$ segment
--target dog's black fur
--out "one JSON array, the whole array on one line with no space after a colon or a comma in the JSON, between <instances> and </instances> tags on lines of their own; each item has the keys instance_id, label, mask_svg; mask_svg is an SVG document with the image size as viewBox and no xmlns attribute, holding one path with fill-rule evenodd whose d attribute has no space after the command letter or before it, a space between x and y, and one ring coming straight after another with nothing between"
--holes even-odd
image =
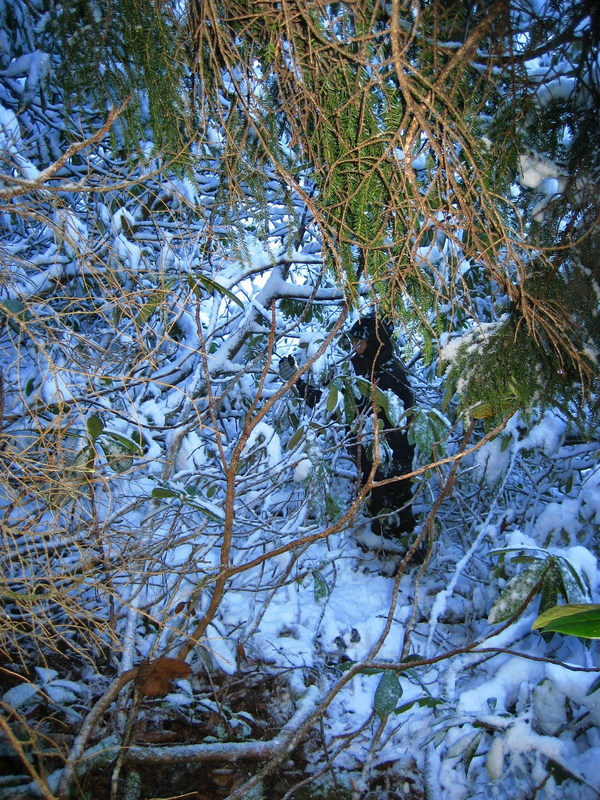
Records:
<instances>
[{"instance_id":1,"label":"dog's black fur","mask_svg":"<svg viewBox=\"0 0 600 800\"><path fill-rule=\"evenodd\" d=\"M354 342L364 339L366 344L362 353L354 352L351 359L356 374L366 378L383 391L391 391L399 397L406 410L414 405L414 398L405 368L395 354L390 326L372 316L365 316L350 329L349 333ZM415 525L411 502L413 497L410 480L399 480L372 489L368 498L367 507L373 519L372 530L379 535L397 537L412 531ZM403 428L393 428L382 411L378 417L384 421L384 427L381 436L391 451L391 458L386 459L382 457L373 477L375 482L403 475L411 471L415 447L409 443L404 425L407 421L403 420ZM312 409L321 397L322 392L301 378L295 383L299 394ZM355 450L363 483L368 480L373 466L372 453L361 445ZM287 361L288 372L296 367L294 356L286 356L281 361ZM359 411L367 411L371 405L370 398L365 398L359 405ZM384 449L380 447L380 457Z\"/></svg>"},{"instance_id":2,"label":"dog's black fur","mask_svg":"<svg viewBox=\"0 0 600 800\"><path fill-rule=\"evenodd\" d=\"M355 342L364 339L367 344L362 353L355 352L351 359L355 372L365 377L383 391L391 391L399 397L406 410L414 405L414 397L405 368L395 355L391 327L371 315L359 320L350 330L350 335ZM369 512L374 518L372 528L374 532L386 536L398 536L413 530L415 522L411 504L412 498L412 488L409 480L400 480L372 489L368 501ZM382 410L380 417L385 422L382 436L391 452L391 459L382 459L375 472L374 480L379 481L406 474L411 471L415 447L409 443L404 425L408 420L403 420L403 428L393 428ZM367 481L372 469L372 462L365 447L360 447L360 468L363 482ZM365 398L364 408L371 402Z\"/></svg>"}]
</instances>

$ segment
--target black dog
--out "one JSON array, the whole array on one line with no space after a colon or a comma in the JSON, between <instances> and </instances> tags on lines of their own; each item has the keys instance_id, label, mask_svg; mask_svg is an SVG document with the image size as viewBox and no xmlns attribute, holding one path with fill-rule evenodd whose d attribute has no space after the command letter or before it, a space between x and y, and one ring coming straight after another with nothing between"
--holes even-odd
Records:
<instances>
[{"instance_id":1,"label":"black dog","mask_svg":"<svg viewBox=\"0 0 600 800\"><path fill-rule=\"evenodd\" d=\"M353 353L351 360L356 374L366 378L383 391L392 391L402 402L406 410L414 405L414 398L405 369L394 353L391 328L373 316L365 316L351 328L349 333L353 341ZM390 537L400 536L413 530L415 521L412 510L412 491L410 480L397 480L371 490L368 500L368 510L373 518L372 529L377 534ZM380 461L372 478L375 482L403 475L411 471L415 447L409 443L404 427L395 429L382 410L378 418L385 423L380 436ZM372 452L361 445L356 452L363 484L369 479L373 465ZM321 397L321 391L309 385L301 378L295 383L299 394L312 409ZM297 368L294 356L285 356L280 363L280 373L287 381ZM364 398L359 404L359 411L364 411L371 407L371 398ZM384 458L384 440L391 457Z\"/></svg>"},{"instance_id":2,"label":"black dog","mask_svg":"<svg viewBox=\"0 0 600 800\"><path fill-rule=\"evenodd\" d=\"M381 390L393 392L402 402L406 410L414 406L414 398L405 368L395 355L391 328L376 317L368 316L356 323L349 332L353 340L354 353L351 360L356 373L367 378ZM373 517L372 528L374 532L386 536L398 536L413 530L415 523L411 505L412 497L410 480L397 480L382 486L373 488L368 499L368 510ZM391 457L387 460L382 457L375 472L374 480L379 481L403 475L411 471L415 447L409 443L405 428L394 428L382 410L380 417L385 424L381 437L391 452ZM363 482L367 481L372 469L372 461L365 447L360 447L360 466ZM362 410L370 404L370 399L365 399ZM380 456L384 455L380 443Z\"/></svg>"}]
</instances>

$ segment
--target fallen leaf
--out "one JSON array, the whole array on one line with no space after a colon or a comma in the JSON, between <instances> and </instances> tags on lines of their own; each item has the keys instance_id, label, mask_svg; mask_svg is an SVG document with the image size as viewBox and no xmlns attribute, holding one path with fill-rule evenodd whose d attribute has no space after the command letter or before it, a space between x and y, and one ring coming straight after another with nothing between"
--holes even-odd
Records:
<instances>
[{"instance_id":1,"label":"fallen leaf","mask_svg":"<svg viewBox=\"0 0 600 800\"><path fill-rule=\"evenodd\" d=\"M190 673L191 668L185 661L164 656L153 661L145 662L140 665L137 679L137 683L140 693L144 696L158 696L166 694L170 691L172 682L175 678L186 678Z\"/></svg>"}]
</instances>

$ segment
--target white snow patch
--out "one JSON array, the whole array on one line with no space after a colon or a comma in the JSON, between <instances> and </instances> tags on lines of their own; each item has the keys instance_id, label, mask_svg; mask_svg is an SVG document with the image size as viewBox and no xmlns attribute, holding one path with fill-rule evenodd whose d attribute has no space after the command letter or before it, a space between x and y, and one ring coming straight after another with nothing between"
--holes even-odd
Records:
<instances>
[{"instance_id":1,"label":"white snow patch","mask_svg":"<svg viewBox=\"0 0 600 800\"><path fill-rule=\"evenodd\" d=\"M293 480L300 483L306 480L309 475L311 470L312 464L311 460L308 458L304 458L299 461L294 470L293 476Z\"/></svg>"}]
</instances>

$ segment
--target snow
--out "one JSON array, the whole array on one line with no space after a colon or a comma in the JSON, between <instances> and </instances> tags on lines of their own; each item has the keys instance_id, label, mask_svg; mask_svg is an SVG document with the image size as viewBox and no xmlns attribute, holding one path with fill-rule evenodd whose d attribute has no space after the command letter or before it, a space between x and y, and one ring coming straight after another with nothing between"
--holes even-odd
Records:
<instances>
[{"instance_id":1,"label":"snow","mask_svg":"<svg viewBox=\"0 0 600 800\"><path fill-rule=\"evenodd\" d=\"M377 769L392 783L419 777L414 796L459 800L479 796L520 797L542 783L547 796L588 798L586 785L548 779L547 762L551 758L593 784L600 750L600 692L587 694L597 676L598 644L556 635L549 643L530 629L541 600L534 596L518 620L507 626L488 624L488 613L510 580L536 561L569 564L584 588L573 577L568 591L594 603L600 599L597 537L600 520L600 474L596 448L571 444L575 426L562 411L534 409L512 416L502 433L459 462L445 493L452 462L426 469L414 479L420 525L439 499L431 562L411 565L396 581L396 571L411 538L387 542L373 532L365 505L354 519L344 517L356 497L355 428L339 416L346 396L339 389L337 409L309 408L293 390L284 395L274 366L281 355L293 352L302 364L317 355L340 313L341 289L327 269L317 227L292 184L283 203L279 176L265 175L270 217L259 232L257 197L240 197L236 222L226 219L219 192L223 131L211 124L205 130L211 158L198 178L130 174L131 190L39 192L34 201L50 208L47 218L36 207L21 229L7 212L5 298L34 301L30 334L0 325L0 356L5 394L2 436L14 464L0 499L6 547L3 620L30 620L68 652L27 665L26 681L16 666L1 700L31 723L79 730L90 699L108 690L115 675L165 652L175 657L202 621L207 626L186 657L193 671L144 710L158 719L184 713L204 724L256 675L273 694L256 697L256 721L236 710L228 722L241 741L212 743L233 762L255 724L274 731L272 740L258 743L266 757L318 708L318 737L304 730L301 744L308 774L321 768L325 749L335 775L369 792ZM452 276L466 292L483 267L476 253L463 252L464 232L448 210L437 207L407 254L427 275L434 267L440 286ZM144 456L132 452L130 468L119 474L98 456L87 482L69 496L53 491L89 440L85 420L101 412L107 432L143 436ZM501 323L483 286L460 307L466 315L480 303L480 321L457 319L445 285L437 312L448 324L439 363L473 356ZM512 187L515 215L530 201L540 219L565 186L566 173L558 161L528 148L518 159L520 188ZM45 166L23 115L0 105L0 152L19 179L36 180ZM418 408L444 422L450 459L465 431L451 404L442 418L443 381L415 350L414 375ZM353 375L344 347L334 340L305 375L326 394L333 375L352 385ZM388 715L378 740L374 700L383 669L392 666L409 709ZM9 61L4 76L37 86L47 65L38 50ZM545 79L540 69L536 93L538 105L571 96L574 87L563 75ZM115 359L93 371L73 364L68 352L100 342ZM165 284L171 294L159 312L141 326L133 303ZM85 758L101 738L119 727L122 708L115 702L89 737ZM106 143L86 154L86 179L103 175L112 161ZM415 180L422 181L435 152L397 150L395 158L412 164ZM224 292L192 288L195 274L231 291L243 308ZM388 391L389 421L400 423L405 409ZM73 162L56 180L78 180L81 164ZM467 774L464 747L482 734ZM134 745L139 758L152 760L152 748ZM477 132L473 139L489 150L494 143ZM157 198L169 209L148 215ZM69 614L78 622L77 638L68 628ZM307 220L299 243L295 220ZM430 660L416 668L405 656Z\"/></svg>"},{"instance_id":2,"label":"snow","mask_svg":"<svg viewBox=\"0 0 600 800\"><path fill-rule=\"evenodd\" d=\"M547 158L532 152L519 155L520 181L525 188L540 189L541 184L549 178L554 179L560 178L564 174L560 167Z\"/></svg>"},{"instance_id":3,"label":"snow","mask_svg":"<svg viewBox=\"0 0 600 800\"><path fill-rule=\"evenodd\" d=\"M0 104L0 151L9 155L17 166L23 178L34 181L36 180L39 174L39 170L23 154L24 147L21 138L20 128L18 120L14 113Z\"/></svg>"},{"instance_id":4,"label":"snow","mask_svg":"<svg viewBox=\"0 0 600 800\"><path fill-rule=\"evenodd\" d=\"M589 711L591 718L595 725L600 724L600 692L587 694L598 673L587 674L571 670L566 666L555 664L546 664L546 675L563 695L574 703Z\"/></svg>"},{"instance_id":5,"label":"snow","mask_svg":"<svg viewBox=\"0 0 600 800\"><path fill-rule=\"evenodd\" d=\"M508 709L515 701L522 685L534 685L544 677L544 666L536 662L515 658L510 658L498 668L493 677L473 689L462 692L457 704L457 708L460 712L476 715L488 715L491 711L500 715L507 713Z\"/></svg>"},{"instance_id":6,"label":"snow","mask_svg":"<svg viewBox=\"0 0 600 800\"><path fill-rule=\"evenodd\" d=\"M502 737L496 735L493 739L486 757L486 768L490 780L495 782L499 781L503 774L504 770L504 743Z\"/></svg>"},{"instance_id":7,"label":"snow","mask_svg":"<svg viewBox=\"0 0 600 800\"><path fill-rule=\"evenodd\" d=\"M2 697L2 701L16 710L34 700L39 700L39 690L35 685L28 683L23 683L13 687L4 693Z\"/></svg>"},{"instance_id":8,"label":"snow","mask_svg":"<svg viewBox=\"0 0 600 800\"><path fill-rule=\"evenodd\" d=\"M296 482L302 482L306 480L310 473L312 463L309 458L302 458L297 464L294 469L293 480Z\"/></svg>"},{"instance_id":9,"label":"snow","mask_svg":"<svg viewBox=\"0 0 600 800\"><path fill-rule=\"evenodd\" d=\"M543 733L553 735L557 733L565 726L568 721L566 698L553 681L545 679L536 686L533 691L533 707L535 718Z\"/></svg>"},{"instance_id":10,"label":"snow","mask_svg":"<svg viewBox=\"0 0 600 800\"><path fill-rule=\"evenodd\" d=\"M562 531L569 531L569 533L577 533L583 528L583 523L578 520L577 515L580 504L579 500L567 498L560 502L551 502L545 506L537 520L536 525L536 533L542 542L548 540L549 535L559 533Z\"/></svg>"},{"instance_id":11,"label":"snow","mask_svg":"<svg viewBox=\"0 0 600 800\"><path fill-rule=\"evenodd\" d=\"M282 454L280 438L274 428L266 422L259 422L254 428L247 439L242 456L247 456L251 450L258 447L264 449L269 465L274 466L280 462Z\"/></svg>"}]
</instances>

